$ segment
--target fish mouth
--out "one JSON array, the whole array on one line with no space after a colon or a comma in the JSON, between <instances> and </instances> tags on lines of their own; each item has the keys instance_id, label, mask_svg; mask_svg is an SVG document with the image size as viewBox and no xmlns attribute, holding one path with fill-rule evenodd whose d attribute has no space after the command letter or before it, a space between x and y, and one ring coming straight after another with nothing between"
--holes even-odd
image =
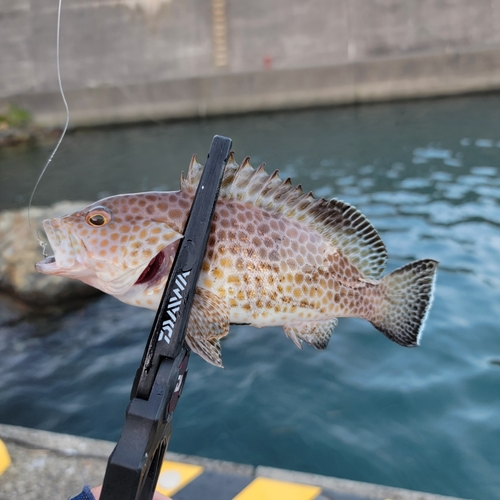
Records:
<instances>
[{"instance_id":1,"label":"fish mouth","mask_svg":"<svg viewBox=\"0 0 500 500\"><path fill-rule=\"evenodd\" d=\"M52 273L59 268L57 265L56 260L54 255L47 257L41 261L35 263L35 269L39 272L46 274L51 274L51 270L53 272Z\"/></svg>"},{"instance_id":2,"label":"fish mouth","mask_svg":"<svg viewBox=\"0 0 500 500\"><path fill-rule=\"evenodd\" d=\"M79 249L83 243L63 221L56 219L47 219L42 222L42 226L54 255L46 256L44 252L44 259L35 264L35 268L39 273L56 275L63 274L67 274L69 270L73 271L79 266L78 259Z\"/></svg>"}]
</instances>

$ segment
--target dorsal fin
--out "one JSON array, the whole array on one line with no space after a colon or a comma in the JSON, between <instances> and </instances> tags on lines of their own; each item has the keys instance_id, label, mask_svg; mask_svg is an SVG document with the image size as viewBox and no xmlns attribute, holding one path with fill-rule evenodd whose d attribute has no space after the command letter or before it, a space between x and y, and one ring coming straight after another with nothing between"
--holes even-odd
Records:
<instances>
[{"instance_id":1,"label":"dorsal fin","mask_svg":"<svg viewBox=\"0 0 500 500\"><path fill-rule=\"evenodd\" d=\"M384 269L387 258L385 246L377 232L368 220L354 207L338 200L315 199L311 192L305 194L300 186L294 187L289 177L284 180L280 179L278 170L268 175L264 169L264 163L255 170L251 165L247 156L238 167L231 152L221 185L220 196L229 199L233 199L249 203L273 213L277 213L311 227L329 241L367 278L378 278ZM203 168L193 156L187 176L180 186L184 189L194 189L198 182Z\"/></svg>"}]
</instances>

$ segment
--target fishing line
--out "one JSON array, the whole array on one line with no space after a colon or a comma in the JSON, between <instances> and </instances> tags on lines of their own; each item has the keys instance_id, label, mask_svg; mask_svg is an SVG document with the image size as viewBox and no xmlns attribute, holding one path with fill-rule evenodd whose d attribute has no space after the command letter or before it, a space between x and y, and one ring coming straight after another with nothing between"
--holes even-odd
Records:
<instances>
[{"instance_id":1,"label":"fishing line","mask_svg":"<svg viewBox=\"0 0 500 500\"><path fill-rule=\"evenodd\" d=\"M56 61L58 81L60 93L66 110L66 119L64 128L58 142L57 143L40 174L36 182L30 197L28 207L28 220L29 226L31 229L31 209L33 198L38 186L48 167L60 146L68 128L70 114L68 105L62 85L60 66L60 28L61 22L62 0L59 0L58 5L56 48ZM36 234L39 244L42 248L43 257L47 257L46 250L47 244L41 239L38 228L36 230Z\"/></svg>"}]
</instances>

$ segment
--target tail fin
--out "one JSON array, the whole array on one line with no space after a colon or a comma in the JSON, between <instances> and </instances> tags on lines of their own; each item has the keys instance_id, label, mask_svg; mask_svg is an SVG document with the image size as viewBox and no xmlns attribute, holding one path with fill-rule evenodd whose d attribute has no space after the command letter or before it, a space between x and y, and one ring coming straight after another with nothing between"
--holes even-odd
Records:
<instances>
[{"instance_id":1,"label":"tail fin","mask_svg":"<svg viewBox=\"0 0 500 500\"><path fill-rule=\"evenodd\" d=\"M405 347L415 347L419 345L420 338L433 297L434 282L438 262L431 260L419 260L406 265L385 276L380 283L381 291L384 296L379 309L370 320L374 326L391 340Z\"/></svg>"}]
</instances>

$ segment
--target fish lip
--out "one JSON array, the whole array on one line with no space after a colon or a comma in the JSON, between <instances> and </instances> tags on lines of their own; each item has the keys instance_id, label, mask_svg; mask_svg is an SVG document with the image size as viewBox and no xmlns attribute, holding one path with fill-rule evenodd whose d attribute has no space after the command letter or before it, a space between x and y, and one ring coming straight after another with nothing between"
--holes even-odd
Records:
<instances>
[{"instance_id":1,"label":"fish lip","mask_svg":"<svg viewBox=\"0 0 500 500\"><path fill-rule=\"evenodd\" d=\"M59 266L58 266L54 255L47 257L41 261L35 263L35 268L38 272L46 274L48 273L52 274L56 271L59 270Z\"/></svg>"}]
</instances>

